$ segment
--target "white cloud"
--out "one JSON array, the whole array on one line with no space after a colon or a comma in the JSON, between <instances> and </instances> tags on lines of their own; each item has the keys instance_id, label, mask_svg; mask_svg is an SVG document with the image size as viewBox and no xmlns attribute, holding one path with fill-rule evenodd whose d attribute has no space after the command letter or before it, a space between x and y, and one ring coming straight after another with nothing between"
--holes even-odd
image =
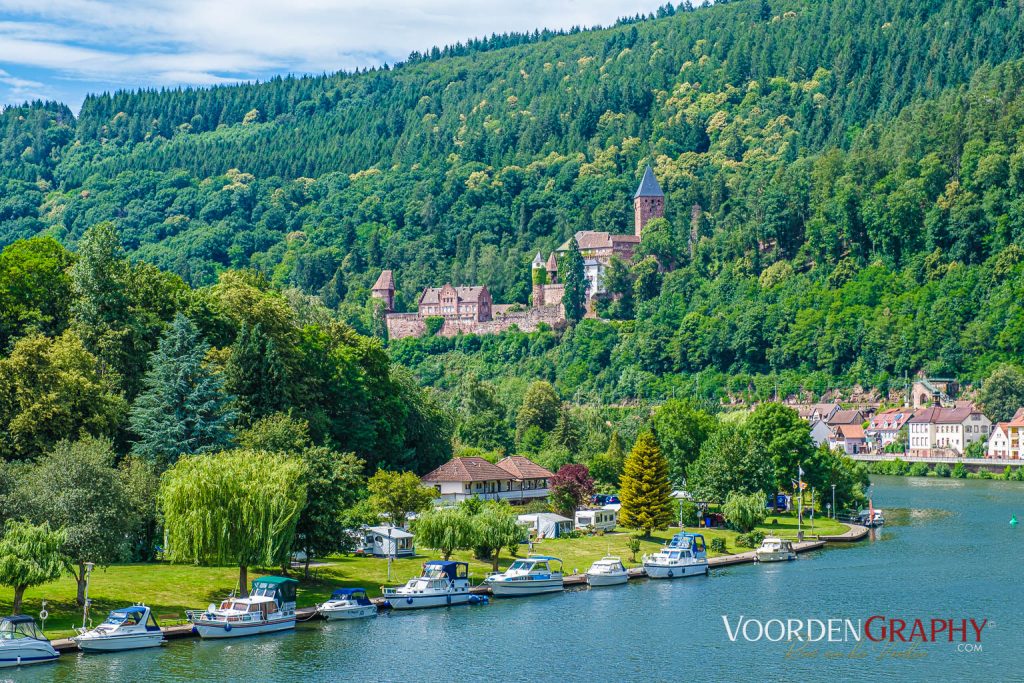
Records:
<instances>
[{"instance_id":1,"label":"white cloud","mask_svg":"<svg viewBox=\"0 0 1024 683\"><path fill-rule=\"evenodd\" d=\"M0 0L0 64L13 74L21 68L50 71L55 78L125 87L215 83L266 76L272 73L327 72L402 60L411 52L493 33L612 23L617 17L654 10L660 0L346 0L134 0Z\"/></svg>"}]
</instances>

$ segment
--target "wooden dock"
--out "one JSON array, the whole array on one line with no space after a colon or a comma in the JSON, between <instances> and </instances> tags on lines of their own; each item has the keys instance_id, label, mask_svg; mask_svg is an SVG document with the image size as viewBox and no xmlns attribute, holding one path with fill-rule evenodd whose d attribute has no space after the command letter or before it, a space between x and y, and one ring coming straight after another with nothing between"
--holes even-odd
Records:
<instances>
[{"instance_id":1,"label":"wooden dock","mask_svg":"<svg viewBox=\"0 0 1024 683\"><path fill-rule=\"evenodd\" d=\"M794 549L799 553L820 549L830 542L852 542L861 540L867 536L869 531L865 526L850 525L850 530L839 536L822 536L817 539L794 543ZM709 558L709 568L722 567L755 562L755 554L753 550L747 552ZM198 637L190 623L163 627L164 636L169 640ZM579 588L587 585L585 574L572 574L564 576L563 583L566 588ZM50 641L54 648L60 652L77 651L77 645L69 638ZM317 618L315 606L296 609L296 618L299 623ZM648 578L642 566L628 569L629 580L636 580ZM471 588L470 592L477 595L490 595L490 588L482 583ZM386 601L383 597L375 597L370 600L380 609L387 609L384 605Z\"/></svg>"}]
</instances>

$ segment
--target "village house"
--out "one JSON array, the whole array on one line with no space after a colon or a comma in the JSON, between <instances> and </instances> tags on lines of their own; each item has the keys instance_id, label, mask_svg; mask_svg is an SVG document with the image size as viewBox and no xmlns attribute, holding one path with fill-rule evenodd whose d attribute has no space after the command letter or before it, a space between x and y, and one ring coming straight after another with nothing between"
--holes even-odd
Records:
<instances>
[{"instance_id":1,"label":"village house","mask_svg":"<svg viewBox=\"0 0 1024 683\"><path fill-rule=\"evenodd\" d=\"M854 409L844 410L840 409L833 412L831 417L825 419L831 428L839 425L863 425L865 418L863 414L860 410Z\"/></svg>"},{"instance_id":2,"label":"village house","mask_svg":"<svg viewBox=\"0 0 1024 683\"><path fill-rule=\"evenodd\" d=\"M865 432L870 444L879 449L883 449L897 440L901 431L913 415L912 411L906 408L891 408L879 412L870 418L868 427Z\"/></svg>"},{"instance_id":3,"label":"village house","mask_svg":"<svg viewBox=\"0 0 1024 683\"><path fill-rule=\"evenodd\" d=\"M1009 422L1001 422L993 427L988 443L987 452L987 457L1005 459L1022 459L1022 444L1024 444L1024 408L1020 408Z\"/></svg>"},{"instance_id":4,"label":"village house","mask_svg":"<svg viewBox=\"0 0 1024 683\"><path fill-rule=\"evenodd\" d=\"M829 442L831 431L826 421L817 418L810 423L810 436L816 448Z\"/></svg>"},{"instance_id":5,"label":"village house","mask_svg":"<svg viewBox=\"0 0 1024 683\"><path fill-rule=\"evenodd\" d=\"M454 458L423 477L423 483L434 486L438 493L438 501L442 503L456 503L475 497L486 500L506 500L513 503L519 503L546 499L548 495L548 481L553 473L522 456L509 456L494 464L478 456Z\"/></svg>"},{"instance_id":6,"label":"village house","mask_svg":"<svg viewBox=\"0 0 1024 683\"><path fill-rule=\"evenodd\" d=\"M838 403L818 403L814 404L798 405L794 406L801 418L813 423L819 420L824 421L827 423L834 414L842 408Z\"/></svg>"},{"instance_id":7,"label":"village house","mask_svg":"<svg viewBox=\"0 0 1024 683\"><path fill-rule=\"evenodd\" d=\"M987 440L991 429L991 421L972 404L951 408L935 406L917 411L913 417L908 420L909 430L909 454L913 457L949 457L962 456L967 446L972 443Z\"/></svg>"},{"instance_id":8,"label":"village house","mask_svg":"<svg viewBox=\"0 0 1024 683\"><path fill-rule=\"evenodd\" d=\"M830 427L829 446L830 448L842 450L846 455L854 455L866 451L867 440L864 429L861 424L838 424Z\"/></svg>"},{"instance_id":9,"label":"village house","mask_svg":"<svg viewBox=\"0 0 1024 683\"><path fill-rule=\"evenodd\" d=\"M482 322L491 320L493 303L491 296L486 286L453 287L450 283L438 288L425 288L420 297L418 303L421 317L441 317L446 319L470 322Z\"/></svg>"}]
</instances>

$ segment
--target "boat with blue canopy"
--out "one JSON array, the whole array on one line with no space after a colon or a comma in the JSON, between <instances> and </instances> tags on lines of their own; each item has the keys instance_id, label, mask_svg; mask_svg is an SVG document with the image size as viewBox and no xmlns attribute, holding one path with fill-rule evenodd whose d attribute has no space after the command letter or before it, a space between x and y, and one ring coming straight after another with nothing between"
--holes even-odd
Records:
<instances>
[{"instance_id":1,"label":"boat with blue canopy","mask_svg":"<svg viewBox=\"0 0 1024 683\"><path fill-rule=\"evenodd\" d=\"M0 620L0 667L10 667L54 661L58 658L59 654L52 646L50 642L36 626L34 619L27 615L13 615Z\"/></svg>"},{"instance_id":2,"label":"boat with blue canopy","mask_svg":"<svg viewBox=\"0 0 1024 683\"><path fill-rule=\"evenodd\" d=\"M651 578L677 578L698 575L707 575L709 571L706 543L703 535L685 532L681 532L674 535L669 544L652 554L643 556L643 567L647 575Z\"/></svg>"},{"instance_id":3,"label":"boat with blue canopy","mask_svg":"<svg viewBox=\"0 0 1024 683\"><path fill-rule=\"evenodd\" d=\"M377 615L377 606L368 598L365 588L340 588L333 591L330 599L321 604L317 605L317 612L327 620L357 619Z\"/></svg>"},{"instance_id":4,"label":"boat with blue canopy","mask_svg":"<svg viewBox=\"0 0 1024 683\"><path fill-rule=\"evenodd\" d=\"M434 560L424 563L421 575L410 580L403 586L396 588L383 588L383 594L389 605L394 609L399 610L458 605L479 602L479 598L470 593L470 584L468 576L468 564L464 562Z\"/></svg>"},{"instance_id":5,"label":"boat with blue canopy","mask_svg":"<svg viewBox=\"0 0 1024 683\"><path fill-rule=\"evenodd\" d=\"M79 635L72 638L83 652L105 652L154 647L164 644L166 640L149 607L141 604L110 611L106 620L93 629L78 628Z\"/></svg>"}]
</instances>

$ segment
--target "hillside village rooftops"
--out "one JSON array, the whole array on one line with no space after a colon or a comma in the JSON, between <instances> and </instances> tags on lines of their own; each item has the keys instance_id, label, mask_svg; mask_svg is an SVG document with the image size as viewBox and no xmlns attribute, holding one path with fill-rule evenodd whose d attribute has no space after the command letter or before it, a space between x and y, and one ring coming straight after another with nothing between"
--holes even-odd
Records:
<instances>
[{"instance_id":1,"label":"hillside village rooftops","mask_svg":"<svg viewBox=\"0 0 1024 683\"><path fill-rule=\"evenodd\" d=\"M829 424L834 425L859 424L863 421L863 417L859 410L852 409L850 410L838 410L828 420Z\"/></svg>"},{"instance_id":2,"label":"hillside village rooftops","mask_svg":"<svg viewBox=\"0 0 1024 683\"><path fill-rule=\"evenodd\" d=\"M830 416L835 412L839 410L838 404L832 403L816 403L818 404L801 405L796 407L799 415L804 419L808 419L815 415L826 418Z\"/></svg>"},{"instance_id":3,"label":"hillside village rooftops","mask_svg":"<svg viewBox=\"0 0 1024 683\"><path fill-rule=\"evenodd\" d=\"M845 439L867 439L862 425L858 424L838 424L836 428L837 433Z\"/></svg>"},{"instance_id":4,"label":"hillside village rooftops","mask_svg":"<svg viewBox=\"0 0 1024 683\"><path fill-rule=\"evenodd\" d=\"M936 406L925 408L916 413L908 422L918 424L924 423L927 424L959 424L963 422L971 415L980 412L974 405L969 405L950 408Z\"/></svg>"},{"instance_id":5,"label":"hillside village rooftops","mask_svg":"<svg viewBox=\"0 0 1024 683\"><path fill-rule=\"evenodd\" d=\"M907 408L891 408L875 414L870 419L869 429L874 430L897 430L903 426L912 416L912 411Z\"/></svg>"}]
</instances>

